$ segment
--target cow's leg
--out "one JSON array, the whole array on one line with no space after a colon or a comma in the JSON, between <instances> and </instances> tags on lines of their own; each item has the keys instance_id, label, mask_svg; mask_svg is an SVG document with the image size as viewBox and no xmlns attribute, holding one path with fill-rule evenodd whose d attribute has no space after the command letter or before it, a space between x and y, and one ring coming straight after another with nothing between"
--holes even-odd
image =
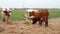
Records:
<instances>
[{"instance_id":1,"label":"cow's leg","mask_svg":"<svg viewBox=\"0 0 60 34\"><path fill-rule=\"evenodd\" d=\"M10 24L10 16L7 16L7 24Z\"/></svg>"},{"instance_id":2,"label":"cow's leg","mask_svg":"<svg viewBox=\"0 0 60 34\"><path fill-rule=\"evenodd\" d=\"M42 20L38 21L39 23L39 25L42 25Z\"/></svg>"},{"instance_id":3,"label":"cow's leg","mask_svg":"<svg viewBox=\"0 0 60 34\"><path fill-rule=\"evenodd\" d=\"M42 21L40 17L38 20L40 26L41 24L42 26Z\"/></svg>"},{"instance_id":4,"label":"cow's leg","mask_svg":"<svg viewBox=\"0 0 60 34\"><path fill-rule=\"evenodd\" d=\"M8 24L9 22L9 17L7 16L5 16L6 23Z\"/></svg>"},{"instance_id":5,"label":"cow's leg","mask_svg":"<svg viewBox=\"0 0 60 34\"><path fill-rule=\"evenodd\" d=\"M5 22L5 17L3 17L3 22Z\"/></svg>"},{"instance_id":6,"label":"cow's leg","mask_svg":"<svg viewBox=\"0 0 60 34\"><path fill-rule=\"evenodd\" d=\"M34 24L38 21L37 20L33 18L32 20L32 24Z\"/></svg>"},{"instance_id":7,"label":"cow's leg","mask_svg":"<svg viewBox=\"0 0 60 34\"><path fill-rule=\"evenodd\" d=\"M48 26L48 19L49 18L45 17L45 26Z\"/></svg>"},{"instance_id":8,"label":"cow's leg","mask_svg":"<svg viewBox=\"0 0 60 34\"><path fill-rule=\"evenodd\" d=\"M5 16L5 20L7 23L7 16Z\"/></svg>"},{"instance_id":9,"label":"cow's leg","mask_svg":"<svg viewBox=\"0 0 60 34\"><path fill-rule=\"evenodd\" d=\"M46 19L45 26L48 26L48 21Z\"/></svg>"}]
</instances>

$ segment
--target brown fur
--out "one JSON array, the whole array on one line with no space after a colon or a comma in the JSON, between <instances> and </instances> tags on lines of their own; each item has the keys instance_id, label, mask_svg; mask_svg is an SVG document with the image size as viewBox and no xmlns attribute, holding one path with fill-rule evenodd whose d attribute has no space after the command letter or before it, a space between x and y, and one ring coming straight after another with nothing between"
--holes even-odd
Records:
<instances>
[{"instance_id":1,"label":"brown fur","mask_svg":"<svg viewBox=\"0 0 60 34\"><path fill-rule=\"evenodd\" d=\"M48 26L48 19L49 13L47 9L43 9L39 10L37 12L33 11L29 13L29 16L34 16L33 20L32 18L33 22L32 24L35 24L38 20L39 22L39 24L42 25L42 21L46 22L45 23L45 26Z\"/></svg>"}]
</instances>

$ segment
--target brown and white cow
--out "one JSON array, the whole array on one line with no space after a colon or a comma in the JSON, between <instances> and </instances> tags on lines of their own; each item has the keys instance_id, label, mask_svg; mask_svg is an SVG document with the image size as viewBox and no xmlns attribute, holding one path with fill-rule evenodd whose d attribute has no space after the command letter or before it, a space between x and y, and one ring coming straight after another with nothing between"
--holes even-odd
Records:
<instances>
[{"instance_id":1,"label":"brown and white cow","mask_svg":"<svg viewBox=\"0 0 60 34\"><path fill-rule=\"evenodd\" d=\"M29 18L31 17L32 19L33 22L31 23L34 24L38 21L41 26L43 21L45 22L45 26L48 26L48 19L49 13L47 9L41 9L39 10L30 10L32 11L28 10L28 12L30 17ZM32 17L30 16L34 16Z\"/></svg>"},{"instance_id":2,"label":"brown and white cow","mask_svg":"<svg viewBox=\"0 0 60 34\"><path fill-rule=\"evenodd\" d=\"M11 12L12 11L8 8L3 8L2 14L4 23L6 21L8 23L9 23Z\"/></svg>"}]
</instances>

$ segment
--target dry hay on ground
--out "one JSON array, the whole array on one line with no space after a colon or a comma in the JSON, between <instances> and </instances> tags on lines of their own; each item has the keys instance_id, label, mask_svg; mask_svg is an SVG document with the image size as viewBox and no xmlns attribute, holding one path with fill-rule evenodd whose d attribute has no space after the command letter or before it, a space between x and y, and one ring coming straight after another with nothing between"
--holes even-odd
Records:
<instances>
[{"instance_id":1,"label":"dry hay on ground","mask_svg":"<svg viewBox=\"0 0 60 34\"><path fill-rule=\"evenodd\" d=\"M0 20L0 34L60 34L60 18L51 18L53 19L49 19L49 27L45 27L44 24L41 26L40 27L38 23L34 24L34 25L29 22L21 21L15 21L11 22L14 24L8 24L2 23Z\"/></svg>"}]
</instances>

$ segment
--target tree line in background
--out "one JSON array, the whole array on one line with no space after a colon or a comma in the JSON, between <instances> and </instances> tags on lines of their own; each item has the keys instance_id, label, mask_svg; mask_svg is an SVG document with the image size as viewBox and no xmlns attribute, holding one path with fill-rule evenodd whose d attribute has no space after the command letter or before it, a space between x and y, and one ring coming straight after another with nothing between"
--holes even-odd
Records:
<instances>
[{"instance_id":1,"label":"tree line in background","mask_svg":"<svg viewBox=\"0 0 60 34\"><path fill-rule=\"evenodd\" d=\"M51 9L55 10L59 10L60 8L9 8L12 10L21 10L32 9L46 9L53 10ZM0 8L1 11L3 8Z\"/></svg>"}]
</instances>

